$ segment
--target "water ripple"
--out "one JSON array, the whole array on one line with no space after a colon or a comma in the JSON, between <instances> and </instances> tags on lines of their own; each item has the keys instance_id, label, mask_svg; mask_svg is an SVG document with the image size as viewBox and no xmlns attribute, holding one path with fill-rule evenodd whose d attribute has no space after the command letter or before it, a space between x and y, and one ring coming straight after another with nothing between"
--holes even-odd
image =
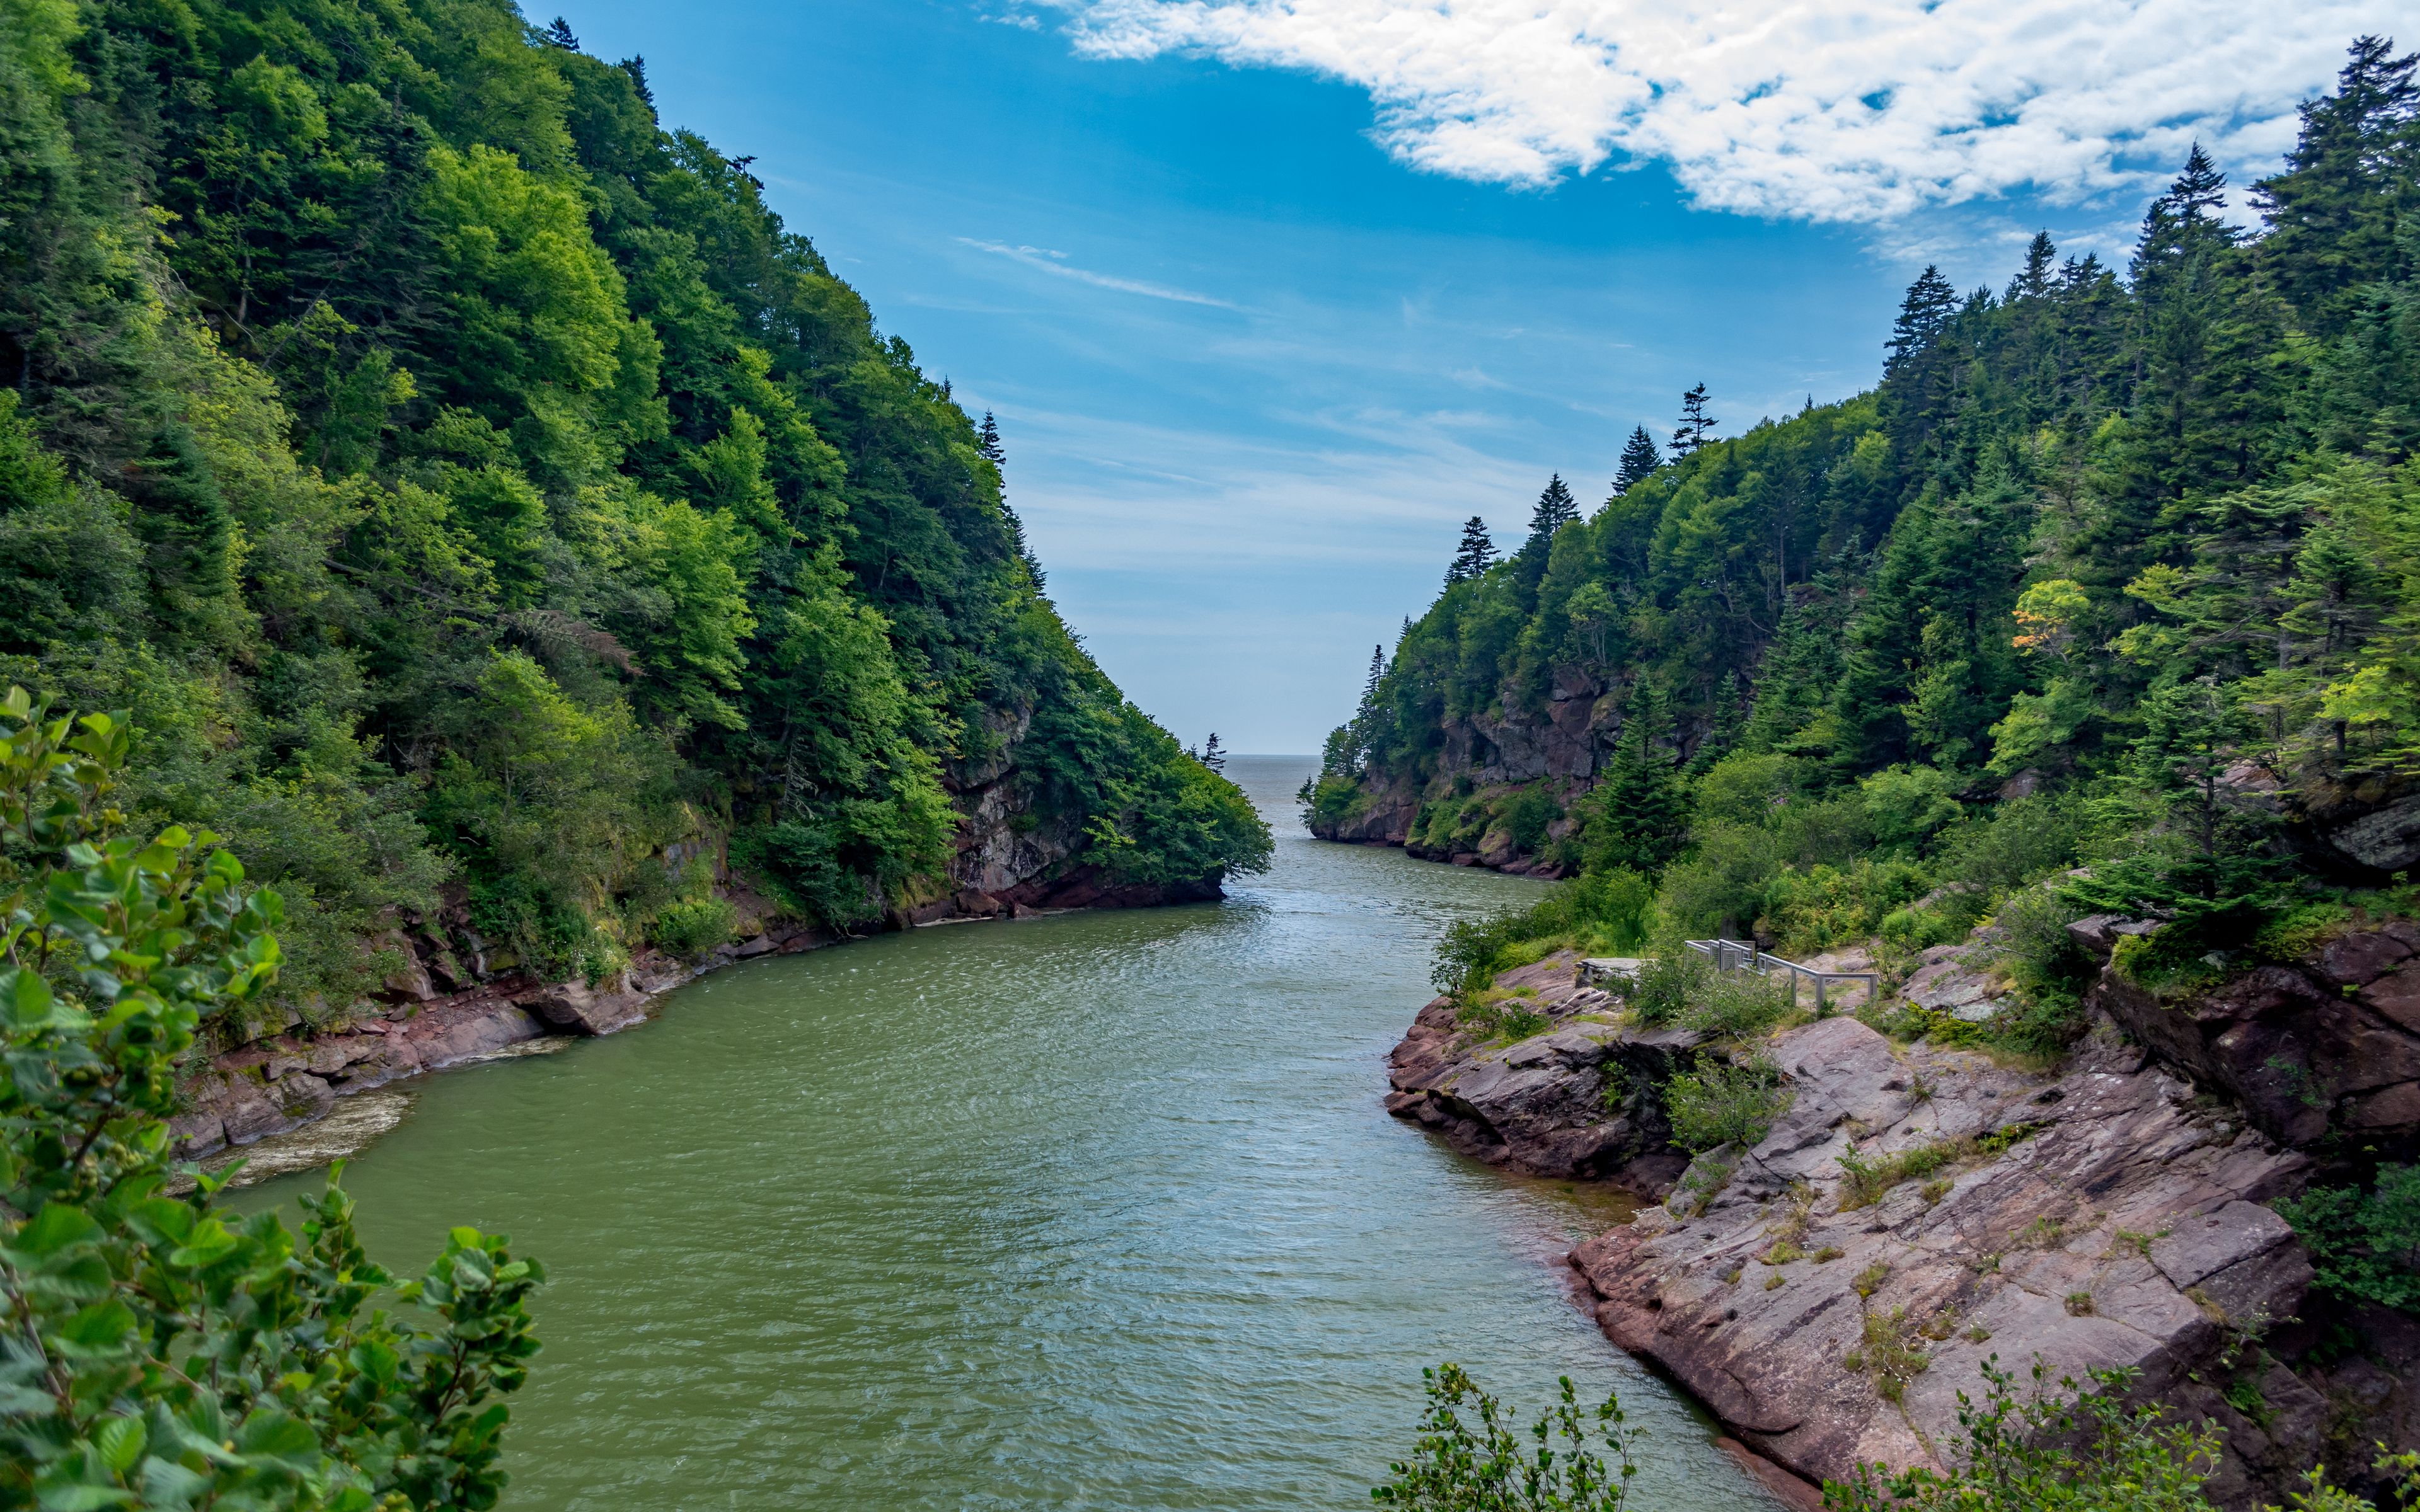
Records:
<instances>
[{"instance_id":1,"label":"water ripple","mask_svg":"<svg viewBox=\"0 0 2420 1512\"><path fill-rule=\"evenodd\" d=\"M783 1507L1250 1511L1359 1505L1418 1415L1419 1366L1453 1357L1526 1406L1566 1372L1590 1393L1616 1386L1649 1438L1640 1504L1688 1512L1769 1507L1683 1402L1606 1344L1572 1300L1559 1252L1610 1215L1603 1199L1466 1163L1378 1108L1384 1055L1424 995L1427 947L1446 921L1535 896L1539 885L1312 841L1281 837L1277 869L1221 904L924 931L723 971L676 994L655 1024L557 1056L455 1072L427 1082L413 1118L352 1167L373 1251L411 1270L449 1222L505 1229L553 1275L538 1307L547 1351L515 1410L509 1507L527 1512ZM1298 764L1240 758L1233 770L1287 825ZM246 1200L290 1198L292 1178Z\"/></svg>"}]
</instances>

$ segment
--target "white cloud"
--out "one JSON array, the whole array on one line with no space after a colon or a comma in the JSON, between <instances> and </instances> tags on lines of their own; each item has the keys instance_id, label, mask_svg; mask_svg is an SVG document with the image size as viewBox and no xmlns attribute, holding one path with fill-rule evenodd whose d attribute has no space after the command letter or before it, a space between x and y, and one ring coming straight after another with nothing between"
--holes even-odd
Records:
<instances>
[{"instance_id":1,"label":"white cloud","mask_svg":"<svg viewBox=\"0 0 2420 1512\"><path fill-rule=\"evenodd\" d=\"M1139 59L1173 52L1312 72L1363 87L1376 105L1378 140L1416 167L1469 179L1536 185L1606 163L1666 162L1700 203L1726 209L1831 221L1872 220L2024 189L2067 204L2165 180L2195 137L2236 170L2271 165L2293 138L2295 103L2328 85L2351 37L2412 20L2400 0L1052 0L1067 13L1078 49L1092 57Z\"/></svg>"},{"instance_id":2,"label":"white cloud","mask_svg":"<svg viewBox=\"0 0 2420 1512\"><path fill-rule=\"evenodd\" d=\"M1047 272L1107 289L1164 301L1233 310L1240 308L1232 302L1213 297L1156 284L1099 273L1067 263L1065 252L961 237L956 239L962 244L986 253L1004 256Z\"/></svg>"}]
</instances>

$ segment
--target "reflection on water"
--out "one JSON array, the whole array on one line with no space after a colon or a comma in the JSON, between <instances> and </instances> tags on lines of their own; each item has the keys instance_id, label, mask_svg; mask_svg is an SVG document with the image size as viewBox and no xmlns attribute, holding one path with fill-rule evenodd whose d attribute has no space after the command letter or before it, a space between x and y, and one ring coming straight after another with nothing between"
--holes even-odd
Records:
<instances>
[{"instance_id":1,"label":"reflection on water","mask_svg":"<svg viewBox=\"0 0 2420 1512\"><path fill-rule=\"evenodd\" d=\"M1453 1357L1527 1410L1565 1372L1591 1394L1616 1385L1649 1435L1637 1504L1665 1510L1768 1507L1676 1396L1608 1347L1573 1302L1562 1249L1623 1214L1606 1194L1502 1176L1383 1114L1383 1057L1425 996L1428 946L1447 920L1535 898L1544 885L1309 840L1289 801L1307 761L1237 757L1230 767L1280 828L1276 868L1218 904L932 929L721 971L669 997L657 1023L558 1055L456 1072L426 1081L411 1119L350 1168L371 1247L395 1269L417 1270L451 1222L504 1229L553 1276L537 1307L547 1352L514 1409L511 1509L814 1508L1291 1509L1367 1505L1367 1488L1410 1442L1421 1365ZM304 1177L248 1193L247 1205L288 1199Z\"/></svg>"}]
</instances>

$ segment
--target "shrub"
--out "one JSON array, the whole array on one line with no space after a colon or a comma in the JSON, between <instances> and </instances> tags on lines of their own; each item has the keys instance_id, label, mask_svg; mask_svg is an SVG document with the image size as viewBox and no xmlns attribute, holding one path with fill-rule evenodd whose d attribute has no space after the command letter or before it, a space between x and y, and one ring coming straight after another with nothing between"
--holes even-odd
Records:
<instances>
[{"instance_id":1,"label":"shrub","mask_svg":"<svg viewBox=\"0 0 2420 1512\"><path fill-rule=\"evenodd\" d=\"M1423 1373L1428 1402L1413 1454L1406 1461L1391 1463L1389 1479L1372 1492L1373 1500L1429 1512L1621 1512L1636 1466L1630 1458L1623 1413L1612 1395L1593 1412L1583 1413L1569 1378L1559 1381L1559 1402L1541 1417L1528 1434L1537 1446L1526 1453L1520 1438L1505 1425L1498 1401L1480 1389L1460 1366L1450 1363ZM1611 1455L1611 1467L1591 1449L1591 1436Z\"/></svg>"},{"instance_id":2,"label":"shrub","mask_svg":"<svg viewBox=\"0 0 2420 1512\"><path fill-rule=\"evenodd\" d=\"M1534 855L1544 847L1549 825L1562 814L1561 807L1541 787L1528 787L1512 795L1499 809L1498 817L1517 852Z\"/></svg>"},{"instance_id":3,"label":"shrub","mask_svg":"<svg viewBox=\"0 0 2420 1512\"><path fill-rule=\"evenodd\" d=\"M1842 868L1821 863L1806 869L1786 868L1771 881L1764 898L1766 922L1785 951L1794 954L1811 953L1871 935L1890 913L1918 900L1931 887L1922 870L1905 859L1860 857Z\"/></svg>"},{"instance_id":4,"label":"shrub","mask_svg":"<svg viewBox=\"0 0 2420 1512\"><path fill-rule=\"evenodd\" d=\"M1741 1040L1757 1036L1791 1016L1794 1010L1792 996L1794 979L1787 972L1762 976L1745 970L1709 972L1699 983L1693 1001L1681 1017L1684 1026L1703 1032Z\"/></svg>"},{"instance_id":5,"label":"shrub","mask_svg":"<svg viewBox=\"0 0 2420 1512\"><path fill-rule=\"evenodd\" d=\"M2020 1051L2040 1056L2056 1055L2080 1035L2084 1026L2082 997L2098 967L2069 932L2068 925L2083 916L2084 910L2062 890L2040 886L2012 896L1998 910L1993 920L2003 934L2000 962L2011 978L2024 1007L1998 1026L2002 1039Z\"/></svg>"},{"instance_id":6,"label":"shrub","mask_svg":"<svg viewBox=\"0 0 2420 1512\"><path fill-rule=\"evenodd\" d=\"M280 902L272 891L246 889L241 867L206 833L170 825L148 841L124 835L116 798L132 734L122 717L52 718L13 687L0 709L0 1042L9 1072L0 1085L0 1289L12 1324L0 1350L0 1505L59 1508L240 1506L269 1512L372 1512L373 1507L493 1507L506 1479L498 1462L507 1411L491 1397L519 1388L536 1348L524 1305L544 1272L476 1228L454 1228L443 1253L420 1279L400 1285L364 1255L336 1170L296 1235L274 1213L244 1218L220 1206L211 1178L184 1197L166 1196L176 1065L204 1017L253 1000L275 978ZM385 1290L436 1315L426 1330L364 1307Z\"/></svg>"},{"instance_id":7,"label":"shrub","mask_svg":"<svg viewBox=\"0 0 2420 1512\"><path fill-rule=\"evenodd\" d=\"M1788 1109L1793 1095L1782 1086L1779 1069L1769 1057L1757 1057L1740 1065L1706 1057L1692 1071L1673 1076L1663 1093L1676 1145L1696 1154L1731 1143L1750 1148L1763 1139L1775 1119Z\"/></svg>"},{"instance_id":8,"label":"shrub","mask_svg":"<svg viewBox=\"0 0 2420 1512\"><path fill-rule=\"evenodd\" d=\"M2074 863L2083 830L2073 803L2039 795L2001 803L1986 820L1962 825L1944 835L1934 868L1942 883L1962 885L1985 902L2028 886Z\"/></svg>"},{"instance_id":9,"label":"shrub","mask_svg":"<svg viewBox=\"0 0 2420 1512\"><path fill-rule=\"evenodd\" d=\"M1902 1399L1907 1383L1930 1367L1930 1356L1916 1342L1918 1331L1904 1307L1894 1307L1887 1312L1867 1311L1861 1324L1862 1351L1859 1367L1871 1371L1878 1394L1892 1403Z\"/></svg>"},{"instance_id":10,"label":"shrub","mask_svg":"<svg viewBox=\"0 0 2420 1512\"><path fill-rule=\"evenodd\" d=\"M1622 989L1633 1019L1642 1026L1660 1026L1677 1023L1702 993L1702 984L1715 976L1712 962L1695 952L1684 949L1644 959L1636 977Z\"/></svg>"},{"instance_id":11,"label":"shrub","mask_svg":"<svg viewBox=\"0 0 2420 1512\"><path fill-rule=\"evenodd\" d=\"M1934 767L1897 765L1870 775L1858 785L1875 845L1911 855L1922 851L1934 836L1964 817L1948 777Z\"/></svg>"},{"instance_id":12,"label":"shrub","mask_svg":"<svg viewBox=\"0 0 2420 1512\"><path fill-rule=\"evenodd\" d=\"M650 937L655 945L672 954L686 958L699 957L730 941L736 930L738 916L733 904L723 898L710 895L701 898L675 902L659 911L650 925Z\"/></svg>"},{"instance_id":13,"label":"shrub","mask_svg":"<svg viewBox=\"0 0 2420 1512\"><path fill-rule=\"evenodd\" d=\"M1559 886L1530 908L1475 920L1458 920L1448 926L1433 955L1431 980L1440 992L1465 999L1488 986L1497 973L1517 964L1512 957L1526 952L1530 962L1557 948L1573 948L1591 952L1626 953L1644 945L1653 907L1653 888L1645 879L1624 869L1589 874Z\"/></svg>"},{"instance_id":14,"label":"shrub","mask_svg":"<svg viewBox=\"0 0 2420 1512\"><path fill-rule=\"evenodd\" d=\"M2156 1405L2129 1407L2123 1398L2135 1372L2100 1369L2090 1374L2097 1390L2086 1396L2072 1379L2061 1379L2056 1395L2048 1387L2046 1366L2035 1364L2031 1395L2019 1398L2011 1374L1998 1367L1996 1355L1981 1367L1990 1386L1980 1405L1960 1393L1960 1430L1942 1458L1956 1468L1945 1472L1923 1467L1896 1472L1878 1464L1860 1465L1853 1479L1824 1485L1827 1512L2215 1512L2200 1487L2218 1463L2219 1436L2208 1427L2164 1422L2164 1409Z\"/></svg>"},{"instance_id":15,"label":"shrub","mask_svg":"<svg viewBox=\"0 0 2420 1512\"><path fill-rule=\"evenodd\" d=\"M1787 755L1768 752L1740 752L1730 753L1709 768L1696 782L1695 811L1699 820L1760 826L1773 812L1784 806L1799 785L1798 764Z\"/></svg>"},{"instance_id":16,"label":"shrub","mask_svg":"<svg viewBox=\"0 0 2420 1512\"><path fill-rule=\"evenodd\" d=\"M2420 1314L2420 1166L2389 1166L2381 1169L2370 1193L2352 1188L2314 1188L2298 1199L2282 1200L2273 1205L2302 1239L2312 1257L2319 1285L2340 1297Z\"/></svg>"},{"instance_id":17,"label":"shrub","mask_svg":"<svg viewBox=\"0 0 2420 1512\"><path fill-rule=\"evenodd\" d=\"M1717 822L1703 826L1695 854L1668 868L1664 876L1664 905L1676 924L1687 934L1739 936L1748 932L1763 910L1766 888L1780 869L1783 859L1775 835L1761 827Z\"/></svg>"}]
</instances>

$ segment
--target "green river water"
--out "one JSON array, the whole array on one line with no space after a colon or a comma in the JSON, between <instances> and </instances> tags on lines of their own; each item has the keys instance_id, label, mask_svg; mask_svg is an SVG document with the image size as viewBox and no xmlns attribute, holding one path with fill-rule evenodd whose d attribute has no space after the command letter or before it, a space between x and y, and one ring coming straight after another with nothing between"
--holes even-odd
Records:
<instances>
[{"instance_id":1,"label":"green river water","mask_svg":"<svg viewBox=\"0 0 2420 1512\"><path fill-rule=\"evenodd\" d=\"M505 1231L551 1273L535 1308L546 1347L511 1427L512 1512L735 1508L931 1509L1296 1509L1354 1507L1412 1437L1422 1365L1455 1358L1528 1415L1563 1372L1593 1397L1615 1386L1644 1438L1636 1505L1658 1512L1761 1512L1774 1504L1718 1451L1702 1418L1604 1340L1575 1303L1561 1252L1623 1211L1603 1193L1505 1176L1384 1115L1384 1057L1425 998L1428 949L1446 921L1535 897L1544 885L1308 839L1290 802L1308 761L1240 757L1230 765L1280 832L1276 866L1215 904L934 928L722 970L666 997L654 1023L560 1053L454 1071L421 1082L411 1117L349 1168L373 1254L415 1273L455 1222ZM316 1176L246 1192L244 1206L287 1200Z\"/></svg>"}]
</instances>

